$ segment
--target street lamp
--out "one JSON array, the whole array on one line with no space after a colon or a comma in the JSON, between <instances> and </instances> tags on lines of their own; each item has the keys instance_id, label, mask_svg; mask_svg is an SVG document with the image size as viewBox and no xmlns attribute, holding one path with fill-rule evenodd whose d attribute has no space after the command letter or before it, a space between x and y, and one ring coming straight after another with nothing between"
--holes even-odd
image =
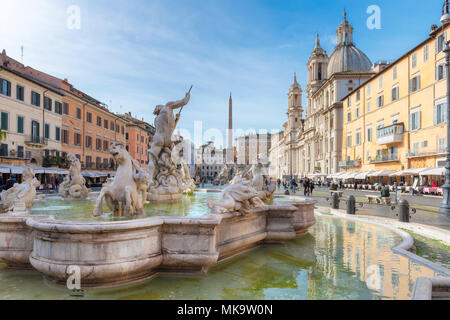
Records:
<instances>
[{"instance_id":1,"label":"street lamp","mask_svg":"<svg viewBox=\"0 0 450 320\"><path fill-rule=\"evenodd\" d=\"M443 190L443 199L439 211L441 213L447 214L450 218L450 78L450 41L448 41L445 46L444 50L445 54L445 62L447 73L447 92L446 96L447 100L447 104L446 108L447 112L447 146L446 150L445 179L445 184L442 186ZM440 22L444 26L450 23L450 8L449 1L445 0L442 11L442 16Z\"/></svg>"}]
</instances>

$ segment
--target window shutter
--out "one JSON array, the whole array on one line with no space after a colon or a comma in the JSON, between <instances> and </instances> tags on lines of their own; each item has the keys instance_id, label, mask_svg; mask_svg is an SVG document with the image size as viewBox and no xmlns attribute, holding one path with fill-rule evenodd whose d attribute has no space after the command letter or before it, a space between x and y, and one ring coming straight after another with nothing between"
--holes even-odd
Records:
<instances>
[{"instance_id":1,"label":"window shutter","mask_svg":"<svg viewBox=\"0 0 450 320\"><path fill-rule=\"evenodd\" d=\"M7 96L11 96L11 84L8 80L6 83L7 83Z\"/></svg>"},{"instance_id":2,"label":"window shutter","mask_svg":"<svg viewBox=\"0 0 450 320\"><path fill-rule=\"evenodd\" d=\"M415 129L420 129L421 127L421 111L420 111L418 112L417 113L417 128Z\"/></svg>"},{"instance_id":3,"label":"window shutter","mask_svg":"<svg viewBox=\"0 0 450 320\"><path fill-rule=\"evenodd\" d=\"M435 54L438 54L438 37L436 37L435 40Z\"/></svg>"},{"instance_id":4,"label":"window shutter","mask_svg":"<svg viewBox=\"0 0 450 320\"><path fill-rule=\"evenodd\" d=\"M434 106L434 117L433 124L435 125L437 124L438 110L437 111L438 107L439 106Z\"/></svg>"},{"instance_id":5,"label":"window shutter","mask_svg":"<svg viewBox=\"0 0 450 320\"><path fill-rule=\"evenodd\" d=\"M420 75L418 75L417 78L417 86L416 90L419 90L421 88L420 83Z\"/></svg>"}]
</instances>

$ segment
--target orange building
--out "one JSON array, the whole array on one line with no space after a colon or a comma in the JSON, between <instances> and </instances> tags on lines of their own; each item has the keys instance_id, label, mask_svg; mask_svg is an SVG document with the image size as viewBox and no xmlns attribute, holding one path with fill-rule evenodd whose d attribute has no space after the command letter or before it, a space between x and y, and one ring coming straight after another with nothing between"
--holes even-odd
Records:
<instances>
[{"instance_id":1,"label":"orange building","mask_svg":"<svg viewBox=\"0 0 450 320\"><path fill-rule=\"evenodd\" d=\"M139 162L142 167L145 167L148 163L148 153L147 151L150 147L153 136L155 132L155 128L151 125L143 120L135 119L137 118L132 117L131 113L127 113L121 116L121 117L127 121L126 128L126 146L127 150L132 157Z\"/></svg>"}]
</instances>

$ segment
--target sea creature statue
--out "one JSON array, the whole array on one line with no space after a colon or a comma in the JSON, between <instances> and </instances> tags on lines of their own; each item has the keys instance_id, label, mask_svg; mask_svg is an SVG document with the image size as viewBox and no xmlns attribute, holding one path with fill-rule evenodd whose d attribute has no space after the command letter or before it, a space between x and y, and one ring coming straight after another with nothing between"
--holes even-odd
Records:
<instances>
[{"instance_id":1,"label":"sea creature statue","mask_svg":"<svg viewBox=\"0 0 450 320\"><path fill-rule=\"evenodd\" d=\"M234 165L224 164L224 165L219 173L218 177L220 185L228 184L232 180L235 169Z\"/></svg>"},{"instance_id":2,"label":"sea creature statue","mask_svg":"<svg viewBox=\"0 0 450 320\"><path fill-rule=\"evenodd\" d=\"M177 167L172 158L172 151L174 147L174 141L172 141L172 136L175 128L180 118L180 113L174 116L173 110L184 107L190 101L190 92L187 92L185 98L181 100L173 102L169 102L164 105L159 105L155 107L154 112L156 116L155 121L155 129L156 129L151 148L149 150L149 157L148 172L150 176L150 181L148 191L148 200L153 201L163 201L180 199L184 189L183 180Z\"/></svg>"},{"instance_id":3,"label":"sea creature statue","mask_svg":"<svg viewBox=\"0 0 450 320\"><path fill-rule=\"evenodd\" d=\"M237 183L243 179L246 180L251 180L252 178L252 174L250 168L247 166L239 169L235 169L233 170L237 172L236 173L232 179L231 178L230 184L234 184Z\"/></svg>"},{"instance_id":4,"label":"sea creature statue","mask_svg":"<svg viewBox=\"0 0 450 320\"><path fill-rule=\"evenodd\" d=\"M4 213L13 210L15 204L25 203L26 208L31 208L36 194L36 189L41 183L35 178L35 174L33 168L27 167L23 172L23 182L20 184L17 183L11 188L2 192L1 195L0 212Z\"/></svg>"},{"instance_id":5,"label":"sea creature statue","mask_svg":"<svg viewBox=\"0 0 450 320\"><path fill-rule=\"evenodd\" d=\"M189 168L187 164L182 161L181 162L180 166L181 164L180 172L182 180L183 188L183 193L187 194L191 194L195 191L196 185L190 175Z\"/></svg>"},{"instance_id":6,"label":"sea creature statue","mask_svg":"<svg viewBox=\"0 0 450 320\"><path fill-rule=\"evenodd\" d=\"M81 174L81 164L78 158L74 154L70 153L67 156L70 163L69 175L66 175L63 182L59 185L59 194L65 199L85 199L88 195L91 190L87 188L85 184L86 182L84 178Z\"/></svg>"},{"instance_id":7,"label":"sea creature statue","mask_svg":"<svg viewBox=\"0 0 450 320\"><path fill-rule=\"evenodd\" d=\"M257 155L257 163L253 164L250 170L251 171L252 179L251 185L259 192L259 197L264 201L273 200L273 196L276 189L275 181L271 181L270 176L266 184L264 177L268 177L267 170L268 165L264 165L262 155Z\"/></svg>"},{"instance_id":8,"label":"sea creature statue","mask_svg":"<svg viewBox=\"0 0 450 320\"><path fill-rule=\"evenodd\" d=\"M148 173L139 167L129 154L122 144L118 143L113 143L110 148L110 152L118 166L114 180L103 187L97 199L93 213L94 216L99 216L103 214L103 199L105 199L107 205L113 212L113 216L131 216L143 213L143 205L146 200L139 196L140 191L144 197L149 178Z\"/></svg>"},{"instance_id":9,"label":"sea creature statue","mask_svg":"<svg viewBox=\"0 0 450 320\"><path fill-rule=\"evenodd\" d=\"M243 210L247 210L255 208L264 207L264 203L259 197L258 191L253 188L249 185L251 183L247 180L243 179L236 183L231 185L227 187L222 191L221 196L219 200L209 200L207 204L210 209L214 213L220 214L230 212L239 211L244 214Z\"/></svg>"}]
</instances>

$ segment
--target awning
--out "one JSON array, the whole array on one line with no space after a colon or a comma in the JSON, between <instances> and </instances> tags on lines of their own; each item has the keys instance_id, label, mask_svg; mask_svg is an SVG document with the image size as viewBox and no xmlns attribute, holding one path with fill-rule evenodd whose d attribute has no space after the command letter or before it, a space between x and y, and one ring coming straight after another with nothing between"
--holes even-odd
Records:
<instances>
[{"instance_id":1,"label":"awning","mask_svg":"<svg viewBox=\"0 0 450 320\"><path fill-rule=\"evenodd\" d=\"M427 168L414 168L408 169L398 172L391 174L391 176L415 176L420 175L420 173L427 170L431 169L433 169L429 167Z\"/></svg>"},{"instance_id":2,"label":"awning","mask_svg":"<svg viewBox=\"0 0 450 320\"><path fill-rule=\"evenodd\" d=\"M390 170L382 170L378 171L375 171L366 175L369 177L377 177L390 176L395 173L396 173L396 171Z\"/></svg>"},{"instance_id":3,"label":"awning","mask_svg":"<svg viewBox=\"0 0 450 320\"><path fill-rule=\"evenodd\" d=\"M358 173L355 177L355 179L360 180L365 180L368 176L369 174L375 172L373 171L365 171L367 172L362 172Z\"/></svg>"},{"instance_id":4,"label":"awning","mask_svg":"<svg viewBox=\"0 0 450 320\"><path fill-rule=\"evenodd\" d=\"M425 170L419 173L420 176L440 176L445 174L445 167L440 167L442 168L433 168Z\"/></svg>"}]
</instances>

